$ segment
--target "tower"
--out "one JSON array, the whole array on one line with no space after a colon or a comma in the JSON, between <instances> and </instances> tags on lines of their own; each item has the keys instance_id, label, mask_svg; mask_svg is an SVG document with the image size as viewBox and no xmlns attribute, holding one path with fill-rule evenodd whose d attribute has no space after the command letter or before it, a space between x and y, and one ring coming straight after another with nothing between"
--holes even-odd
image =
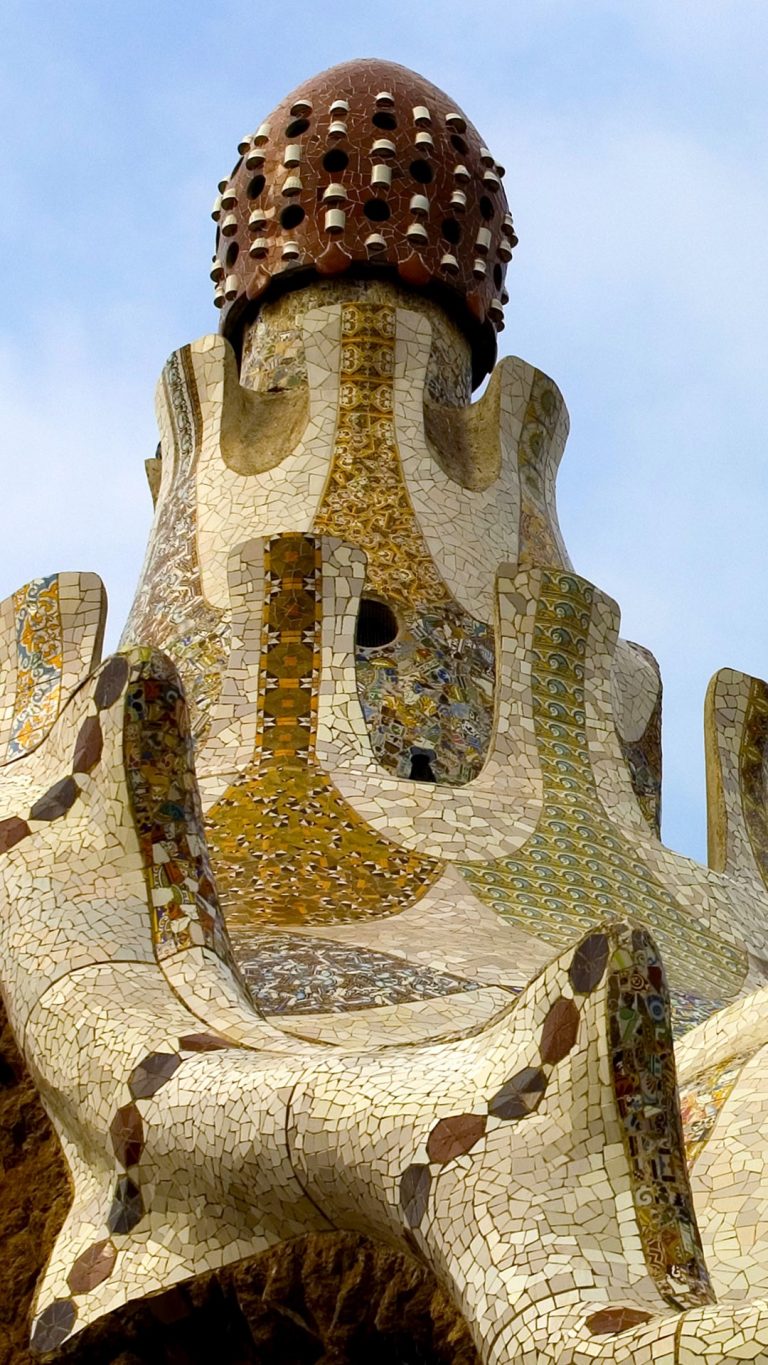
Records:
<instances>
[{"instance_id":1,"label":"tower","mask_svg":"<svg viewBox=\"0 0 768 1365\"><path fill-rule=\"evenodd\" d=\"M296 90L238 147L239 161L219 186L212 277L221 330L173 353L158 386L159 456L147 466L156 510L145 563L118 654L101 663L104 593L94 575L58 575L28 584L2 607L7 678L2 783L3 985L12 1024L68 1159L74 1197L38 1287L32 1336L36 1353L87 1351L94 1332L175 1286L225 1285L296 1238L358 1233L415 1258L444 1284L484 1361L583 1360L732 1359L735 1341L763 1360L768 1334L759 1300L763 1255L752 1234L760 1205L759 1103L738 1085L763 1046L761 993L766 972L763 801L765 685L724 669L708 697L713 867L701 868L659 843L660 683L652 656L620 638L617 604L572 568L556 521L555 480L569 421L555 383L522 359L494 360L515 236L500 165L455 103L420 77L386 62L362 61L331 69ZM751 1134L748 1183L727 1167L727 1146L698 1113L710 1092L719 1130ZM690 1182L672 1040L677 1028L690 1153L710 1173ZM743 1214L735 1237L721 1215L737 1205Z\"/></svg>"}]
</instances>

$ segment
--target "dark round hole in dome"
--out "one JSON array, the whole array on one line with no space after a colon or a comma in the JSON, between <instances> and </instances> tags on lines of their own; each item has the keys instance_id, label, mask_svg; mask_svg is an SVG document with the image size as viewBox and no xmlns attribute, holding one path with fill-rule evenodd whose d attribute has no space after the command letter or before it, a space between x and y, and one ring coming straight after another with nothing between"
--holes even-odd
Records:
<instances>
[{"instance_id":1,"label":"dark round hole in dome","mask_svg":"<svg viewBox=\"0 0 768 1365\"><path fill-rule=\"evenodd\" d=\"M288 125L285 130L285 134L286 138L292 138L301 136L310 126L308 118L297 118Z\"/></svg>"},{"instance_id":2,"label":"dark round hole in dome","mask_svg":"<svg viewBox=\"0 0 768 1365\"><path fill-rule=\"evenodd\" d=\"M503 271L501 265L497 263L494 267L493 272L493 278L496 289L501 289L503 281Z\"/></svg>"},{"instance_id":3,"label":"dark round hole in dome","mask_svg":"<svg viewBox=\"0 0 768 1365\"><path fill-rule=\"evenodd\" d=\"M456 151L462 155L466 155L468 148L466 141L461 137L455 134L450 137L451 143Z\"/></svg>"},{"instance_id":4,"label":"dark round hole in dome","mask_svg":"<svg viewBox=\"0 0 768 1365\"><path fill-rule=\"evenodd\" d=\"M322 163L325 170L332 173L343 171L347 167L349 159L348 155L342 148L331 148L325 155Z\"/></svg>"},{"instance_id":5,"label":"dark round hole in dome","mask_svg":"<svg viewBox=\"0 0 768 1365\"><path fill-rule=\"evenodd\" d=\"M385 131L392 131L396 129L397 125L397 120L394 114L387 111L381 110L374 113L372 117L373 124L378 128Z\"/></svg>"},{"instance_id":6,"label":"dark round hole in dome","mask_svg":"<svg viewBox=\"0 0 768 1365\"><path fill-rule=\"evenodd\" d=\"M280 215L280 224L283 229L292 229L298 226L305 218L305 211L299 204L290 204L283 209Z\"/></svg>"},{"instance_id":7,"label":"dark round hole in dome","mask_svg":"<svg viewBox=\"0 0 768 1365\"><path fill-rule=\"evenodd\" d=\"M255 198L259 196L264 189L266 181L264 174L257 174L250 181L247 188L247 196L250 198Z\"/></svg>"},{"instance_id":8,"label":"dark round hole in dome","mask_svg":"<svg viewBox=\"0 0 768 1365\"><path fill-rule=\"evenodd\" d=\"M444 220L442 226L442 236L449 242L455 245L460 241L461 235L461 227L459 223L456 219L449 218Z\"/></svg>"},{"instance_id":9,"label":"dark round hole in dome","mask_svg":"<svg viewBox=\"0 0 768 1365\"><path fill-rule=\"evenodd\" d=\"M494 205L488 196L482 195L479 200L479 207L481 215L485 221L490 221L494 215Z\"/></svg>"},{"instance_id":10,"label":"dark round hole in dome","mask_svg":"<svg viewBox=\"0 0 768 1365\"><path fill-rule=\"evenodd\" d=\"M236 263L239 253L239 244L235 241L228 246L225 260L226 266L231 269Z\"/></svg>"},{"instance_id":11,"label":"dark round hole in dome","mask_svg":"<svg viewBox=\"0 0 768 1365\"><path fill-rule=\"evenodd\" d=\"M431 182L433 178L433 170L429 163L423 159L416 159L411 164L409 170L413 179L422 184L427 184Z\"/></svg>"},{"instance_id":12,"label":"dark round hole in dome","mask_svg":"<svg viewBox=\"0 0 768 1365\"><path fill-rule=\"evenodd\" d=\"M431 763L436 756L433 750L424 750L412 749L411 756L410 776L411 780L433 782L437 780Z\"/></svg>"},{"instance_id":13,"label":"dark round hole in dome","mask_svg":"<svg viewBox=\"0 0 768 1365\"><path fill-rule=\"evenodd\" d=\"M363 211L365 215L370 221L377 222L383 222L390 218L390 208L386 201L382 199L371 199L365 203Z\"/></svg>"},{"instance_id":14,"label":"dark round hole in dome","mask_svg":"<svg viewBox=\"0 0 768 1365\"><path fill-rule=\"evenodd\" d=\"M356 636L356 644L362 648L371 648L382 647L392 642L398 634L399 626L396 615L387 604L375 598L363 597L360 602L357 621Z\"/></svg>"}]
</instances>

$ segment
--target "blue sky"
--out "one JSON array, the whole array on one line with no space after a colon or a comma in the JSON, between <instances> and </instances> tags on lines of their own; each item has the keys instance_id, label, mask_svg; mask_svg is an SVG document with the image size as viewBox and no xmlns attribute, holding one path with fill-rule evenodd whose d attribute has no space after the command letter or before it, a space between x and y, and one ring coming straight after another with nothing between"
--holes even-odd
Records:
<instances>
[{"instance_id":1,"label":"blue sky","mask_svg":"<svg viewBox=\"0 0 768 1365\"><path fill-rule=\"evenodd\" d=\"M665 839L697 857L705 852L702 699L711 672L725 664L768 676L765 594L768 493L764 392L768 344L768 175L766 167L768 7L763 0L497 0L488 5L403 2L344 6L153 0L4 0L0 17L0 186L5 210L0 220L0 430L6 518L0 557L0 599L33 575L67 568L94 569L105 579L111 600L109 642L115 643L139 571L151 513L142 462L155 448L153 387L169 351L217 327L207 272L214 238L209 212L218 178L235 160L237 143L293 85L326 66L356 56L382 56L413 67L455 96L507 168L507 189L522 241L507 279L511 296L502 346L552 374L568 401L573 430L559 480L561 521L576 568L620 601L624 634L651 647L660 659L665 681Z\"/></svg>"}]
</instances>

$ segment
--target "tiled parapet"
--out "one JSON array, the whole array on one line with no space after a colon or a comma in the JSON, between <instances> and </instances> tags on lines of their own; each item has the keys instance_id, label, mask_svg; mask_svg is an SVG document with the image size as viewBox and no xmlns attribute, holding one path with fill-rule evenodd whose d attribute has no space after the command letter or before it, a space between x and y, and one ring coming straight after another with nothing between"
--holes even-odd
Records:
<instances>
[{"instance_id":1,"label":"tiled parapet","mask_svg":"<svg viewBox=\"0 0 768 1365\"><path fill-rule=\"evenodd\" d=\"M471 357L469 345L454 321L434 301L388 281L371 278L364 280L320 280L263 304L257 317L245 327L239 366L241 384L247 389L272 396L308 388L311 376L304 341L302 318L308 310L345 301L387 305L422 314L428 318L433 333L425 380L425 399L441 408L465 408L471 401Z\"/></svg>"},{"instance_id":2,"label":"tiled parapet","mask_svg":"<svg viewBox=\"0 0 768 1365\"><path fill-rule=\"evenodd\" d=\"M620 639L615 650L612 672L612 699L615 727L639 805L652 830L660 837L661 831L661 795L662 761L661 732L662 685L658 663L647 648Z\"/></svg>"}]
</instances>

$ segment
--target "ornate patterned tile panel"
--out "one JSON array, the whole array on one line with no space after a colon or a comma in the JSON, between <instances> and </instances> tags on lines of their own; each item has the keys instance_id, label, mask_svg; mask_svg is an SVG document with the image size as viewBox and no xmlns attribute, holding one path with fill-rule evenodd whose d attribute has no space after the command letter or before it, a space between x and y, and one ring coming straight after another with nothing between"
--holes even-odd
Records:
<instances>
[{"instance_id":1,"label":"ornate patterned tile panel","mask_svg":"<svg viewBox=\"0 0 768 1365\"><path fill-rule=\"evenodd\" d=\"M440 863L407 852L374 833L341 797L326 774L321 771L314 756L322 599L320 545L314 538L290 534L268 541L264 555L268 594L262 630L259 681L257 748L252 762L207 813L207 834L226 917L233 931L255 927L338 923L357 918L396 914L423 895L440 871Z\"/></svg>"}]
</instances>

